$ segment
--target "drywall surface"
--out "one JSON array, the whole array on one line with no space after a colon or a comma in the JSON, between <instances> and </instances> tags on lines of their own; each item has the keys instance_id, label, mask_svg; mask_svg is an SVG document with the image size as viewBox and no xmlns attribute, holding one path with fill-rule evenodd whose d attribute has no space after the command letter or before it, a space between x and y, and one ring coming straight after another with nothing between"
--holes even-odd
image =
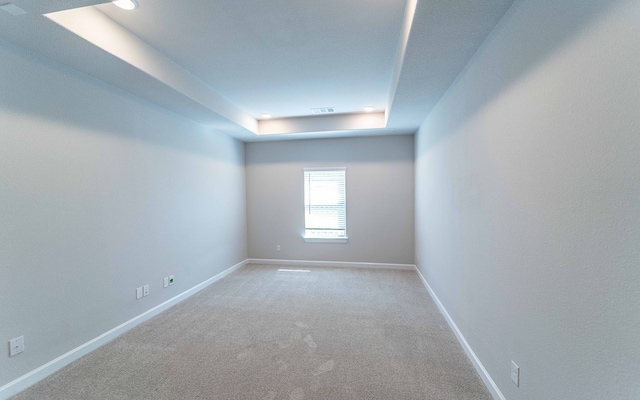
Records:
<instances>
[{"instance_id":1,"label":"drywall surface","mask_svg":"<svg viewBox=\"0 0 640 400\"><path fill-rule=\"evenodd\" d=\"M230 267L246 258L246 217L243 143L210 131L109 86L58 66L4 42L0 43L0 225L0 386L13 380ZM8 358L7 341L22 334L25 338L26 352L12 358ZM136 301L135 288L150 284L150 295ZM162 289L162 277L175 274L175 285Z\"/></svg>"},{"instance_id":2,"label":"drywall surface","mask_svg":"<svg viewBox=\"0 0 640 400\"><path fill-rule=\"evenodd\" d=\"M589 399L640 399L640 162L640 1L584 1L524 0L515 3L423 125L416 137L416 263L505 397L510 400ZM520 388L510 381L510 360L521 366Z\"/></svg>"},{"instance_id":3,"label":"drywall surface","mask_svg":"<svg viewBox=\"0 0 640 400\"><path fill-rule=\"evenodd\" d=\"M414 162L414 149L413 136L380 137L301 140L263 143L246 143L246 154L248 235L248 248L250 258L326 261L370 262L379 263L413 264L414 256ZM348 244L305 243L302 237L304 230L303 168L314 167L346 167L347 224ZM276 251L277 244L281 245L281 252Z\"/></svg>"}]
</instances>

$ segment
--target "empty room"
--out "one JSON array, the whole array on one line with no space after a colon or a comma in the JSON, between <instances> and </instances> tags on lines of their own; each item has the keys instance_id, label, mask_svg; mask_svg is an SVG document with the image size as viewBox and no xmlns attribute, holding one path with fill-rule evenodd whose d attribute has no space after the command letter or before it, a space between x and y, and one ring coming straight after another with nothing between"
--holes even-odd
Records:
<instances>
[{"instance_id":1,"label":"empty room","mask_svg":"<svg viewBox=\"0 0 640 400\"><path fill-rule=\"evenodd\" d=\"M321 2L236 0L0 0L0 399L479 400L640 400L640 1L634 0L329 0Z\"/></svg>"}]
</instances>

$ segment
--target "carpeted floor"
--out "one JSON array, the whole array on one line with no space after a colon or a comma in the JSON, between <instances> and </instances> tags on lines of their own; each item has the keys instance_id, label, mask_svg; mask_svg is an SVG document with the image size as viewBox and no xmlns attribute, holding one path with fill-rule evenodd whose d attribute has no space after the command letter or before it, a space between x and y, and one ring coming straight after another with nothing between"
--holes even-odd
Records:
<instances>
[{"instance_id":1,"label":"carpeted floor","mask_svg":"<svg viewBox=\"0 0 640 400\"><path fill-rule=\"evenodd\" d=\"M483 384L415 272L341 268L309 268L310 272L278 272L278 266L249 265L73 363L16 396L13 400L32 399L177 399L264 400L423 399L490 400L491 396ZM299 270L304 267L279 267Z\"/></svg>"}]
</instances>

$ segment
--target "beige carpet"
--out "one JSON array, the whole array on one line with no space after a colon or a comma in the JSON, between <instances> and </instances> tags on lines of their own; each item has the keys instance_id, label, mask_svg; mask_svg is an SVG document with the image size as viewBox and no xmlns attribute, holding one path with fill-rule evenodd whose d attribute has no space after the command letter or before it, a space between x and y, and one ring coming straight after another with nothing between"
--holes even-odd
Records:
<instances>
[{"instance_id":1,"label":"beige carpet","mask_svg":"<svg viewBox=\"0 0 640 400\"><path fill-rule=\"evenodd\" d=\"M250 400L437 399L492 399L415 272L340 268L309 268L310 272L277 272L278 266L249 265L82 358L14 397L14 399L245 399ZM304 267L281 267L295 269Z\"/></svg>"}]
</instances>

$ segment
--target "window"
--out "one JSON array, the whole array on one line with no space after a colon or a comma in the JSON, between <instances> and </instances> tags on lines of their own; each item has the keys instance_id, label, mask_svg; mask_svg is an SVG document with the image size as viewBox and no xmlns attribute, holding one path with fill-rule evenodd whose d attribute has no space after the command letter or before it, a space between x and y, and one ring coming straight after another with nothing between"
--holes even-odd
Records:
<instances>
[{"instance_id":1,"label":"window","mask_svg":"<svg viewBox=\"0 0 640 400\"><path fill-rule=\"evenodd\" d=\"M319 241L346 242L346 187L345 182L346 168L324 168L322 169L304 169L304 185L305 241Z\"/></svg>"}]
</instances>

